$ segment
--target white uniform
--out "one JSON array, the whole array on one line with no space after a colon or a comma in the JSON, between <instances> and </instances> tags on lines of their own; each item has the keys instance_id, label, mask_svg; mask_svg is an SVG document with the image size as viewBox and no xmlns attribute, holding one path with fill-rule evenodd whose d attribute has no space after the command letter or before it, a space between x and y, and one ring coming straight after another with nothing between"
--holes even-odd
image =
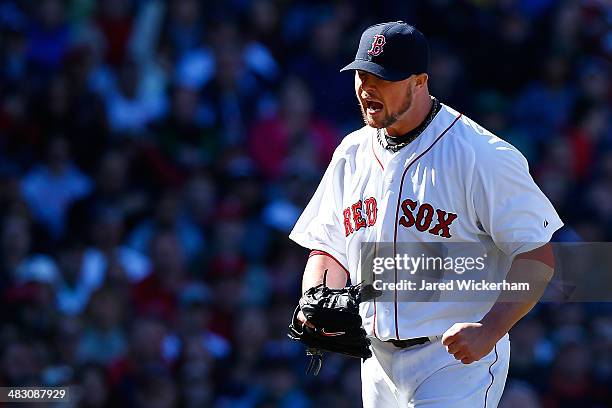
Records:
<instances>
[{"instance_id":1,"label":"white uniform","mask_svg":"<svg viewBox=\"0 0 612 408\"><path fill-rule=\"evenodd\" d=\"M526 159L512 146L446 105L441 109L423 132L412 142L395 153L383 148L378 142L376 129L366 126L348 135L337 148L318 188L290 234L290 238L304 247L324 251L336 259L350 274L353 283L362 281L360 250L363 242L403 243L408 242L474 242L488 256L489 264L507 272L515 255L535 249L549 241L553 233L563 225L552 205L530 176ZM478 322L490 309L495 302L381 302L374 301L362 302L361 311L365 330L373 339L374 358L366 360L362 372L364 407L386 407L394 401L400 406L463 407L496 406L503 390L509 359L508 335L502 338L491 354L475 363L464 365L447 352L439 340L409 349L398 349L384 340L440 336L456 322Z\"/></svg>"}]
</instances>

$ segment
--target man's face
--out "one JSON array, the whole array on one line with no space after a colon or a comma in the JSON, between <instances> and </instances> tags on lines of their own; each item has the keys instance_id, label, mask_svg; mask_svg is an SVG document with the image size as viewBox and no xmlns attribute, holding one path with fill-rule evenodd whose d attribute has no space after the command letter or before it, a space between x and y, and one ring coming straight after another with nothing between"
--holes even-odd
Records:
<instances>
[{"instance_id":1,"label":"man's face","mask_svg":"<svg viewBox=\"0 0 612 408\"><path fill-rule=\"evenodd\" d=\"M413 97L413 76L401 81L387 81L364 71L357 70L355 73L355 89L357 98L360 104L363 118L366 125L376 128L386 128L391 126L407 112L412 105Z\"/></svg>"}]
</instances>

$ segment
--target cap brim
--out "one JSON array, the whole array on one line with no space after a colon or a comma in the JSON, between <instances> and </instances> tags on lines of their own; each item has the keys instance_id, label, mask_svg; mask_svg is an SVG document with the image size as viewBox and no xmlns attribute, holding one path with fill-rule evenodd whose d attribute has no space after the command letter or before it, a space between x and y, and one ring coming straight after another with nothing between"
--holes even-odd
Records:
<instances>
[{"instance_id":1,"label":"cap brim","mask_svg":"<svg viewBox=\"0 0 612 408\"><path fill-rule=\"evenodd\" d=\"M400 81L405 79L409 77L404 74L388 70L376 63L370 61L360 60L355 60L344 67L340 71L342 72L352 70L359 70L367 72L377 76L385 80L390 81Z\"/></svg>"}]
</instances>

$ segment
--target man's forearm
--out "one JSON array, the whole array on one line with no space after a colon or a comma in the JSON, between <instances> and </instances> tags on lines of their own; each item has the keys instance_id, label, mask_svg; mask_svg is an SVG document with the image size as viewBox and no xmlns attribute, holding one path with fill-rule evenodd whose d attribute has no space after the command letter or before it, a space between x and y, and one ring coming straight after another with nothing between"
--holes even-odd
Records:
<instances>
[{"instance_id":1,"label":"man's forearm","mask_svg":"<svg viewBox=\"0 0 612 408\"><path fill-rule=\"evenodd\" d=\"M532 309L542 296L547 285L551 278L554 271L550 266L540 260L520 258L514 261L506 279L510 283L514 282L529 283L529 290L518 295L514 293L506 291L502 291L497 301L491 309L480 322L490 330L498 339L502 337L523 317Z\"/></svg>"},{"instance_id":2,"label":"man's forearm","mask_svg":"<svg viewBox=\"0 0 612 408\"><path fill-rule=\"evenodd\" d=\"M312 255L309 258L304 271L302 285L302 292L304 292L310 288L322 283L323 281L325 270L328 270L327 274L326 285L332 288L342 288L346 285L347 279L347 273L341 265L331 257L323 255Z\"/></svg>"},{"instance_id":3,"label":"man's forearm","mask_svg":"<svg viewBox=\"0 0 612 408\"><path fill-rule=\"evenodd\" d=\"M443 334L442 343L455 358L465 364L470 364L481 359L491 351L499 340L524 316L531 310L541 297L553 274L554 260L550 244L518 256L514 261L506 277L506 283L528 283L529 289L523 292L502 291L492 309L478 323L468 322L455 323Z\"/></svg>"},{"instance_id":4,"label":"man's forearm","mask_svg":"<svg viewBox=\"0 0 612 408\"><path fill-rule=\"evenodd\" d=\"M496 303L480 322L485 326L487 326L497 339L501 339L516 323L530 311L537 302L537 300L533 302L518 302L514 303L504 302L500 302Z\"/></svg>"}]
</instances>

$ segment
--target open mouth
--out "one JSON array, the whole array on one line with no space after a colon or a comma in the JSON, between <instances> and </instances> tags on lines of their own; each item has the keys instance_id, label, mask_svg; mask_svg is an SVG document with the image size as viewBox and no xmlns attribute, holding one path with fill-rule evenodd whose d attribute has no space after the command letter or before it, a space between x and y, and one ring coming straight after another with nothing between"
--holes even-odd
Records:
<instances>
[{"instance_id":1,"label":"open mouth","mask_svg":"<svg viewBox=\"0 0 612 408\"><path fill-rule=\"evenodd\" d=\"M366 109L367 113L371 115L381 112L384 106L381 102L371 100L367 100L365 101Z\"/></svg>"}]
</instances>

